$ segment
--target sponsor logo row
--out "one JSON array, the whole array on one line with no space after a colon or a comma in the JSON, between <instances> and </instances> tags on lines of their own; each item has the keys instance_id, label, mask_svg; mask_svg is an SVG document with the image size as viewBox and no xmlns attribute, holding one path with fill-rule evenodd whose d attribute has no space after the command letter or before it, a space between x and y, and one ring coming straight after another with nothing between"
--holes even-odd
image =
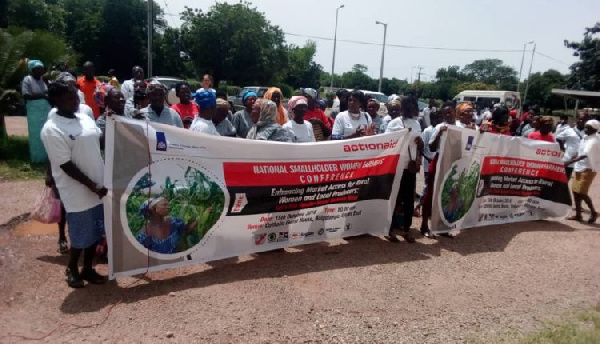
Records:
<instances>
[{"instance_id":1,"label":"sponsor logo row","mask_svg":"<svg viewBox=\"0 0 600 344\"><path fill-rule=\"evenodd\" d=\"M290 240L298 240L318 236L322 236L326 233L335 233L342 229L340 228L321 228L317 231L295 232L284 231L280 231L267 233L260 233L254 234L254 241L255 245L259 246L267 244L286 242ZM351 225L346 225L344 230L348 231L352 228Z\"/></svg>"}]
</instances>

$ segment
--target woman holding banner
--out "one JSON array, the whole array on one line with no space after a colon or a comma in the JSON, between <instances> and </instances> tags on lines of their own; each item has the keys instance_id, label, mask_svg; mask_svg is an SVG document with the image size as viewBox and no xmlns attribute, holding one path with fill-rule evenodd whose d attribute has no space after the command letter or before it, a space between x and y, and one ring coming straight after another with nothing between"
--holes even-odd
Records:
<instances>
[{"instance_id":1,"label":"woman holding banner","mask_svg":"<svg viewBox=\"0 0 600 344\"><path fill-rule=\"evenodd\" d=\"M600 140L598 133L600 130L600 121L596 120L590 120L585 123L584 131L585 135L582 141L577 156L566 162L564 166L568 166L574 162L574 174L572 186L572 190L574 197L576 215L567 219L583 222L581 202L585 202L591 213L588 224L592 224L596 222L598 216L591 199L588 194L591 185L597 173L600 169Z\"/></svg>"},{"instance_id":2,"label":"woman holding banner","mask_svg":"<svg viewBox=\"0 0 600 344\"><path fill-rule=\"evenodd\" d=\"M402 115L389 122L385 132L391 132L398 131L402 129L409 129L411 138L409 144L407 153L410 159L406 168L404 169L396 202L396 212L403 214L403 219L402 228L403 232L402 237L409 243L414 243L415 240L410 233L414 212L414 205L416 189L416 176L419 171L424 148L423 141L421 137L421 126L416 118L419 112L417 99L411 95L403 98L402 101L396 100L392 100L388 107L389 111L393 114L401 110ZM389 236L390 241L397 241L397 238L392 233L397 230L394 223Z\"/></svg>"},{"instance_id":3,"label":"woman holding banner","mask_svg":"<svg viewBox=\"0 0 600 344\"><path fill-rule=\"evenodd\" d=\"M242 138L246 138L251 127L253 123L252 120L251 113L254 105L257 100L257 94L253 91L245 91L242 97L242 102L245 108L233 114L232 123L238 136Z\"/></svg>"}]
</instances>

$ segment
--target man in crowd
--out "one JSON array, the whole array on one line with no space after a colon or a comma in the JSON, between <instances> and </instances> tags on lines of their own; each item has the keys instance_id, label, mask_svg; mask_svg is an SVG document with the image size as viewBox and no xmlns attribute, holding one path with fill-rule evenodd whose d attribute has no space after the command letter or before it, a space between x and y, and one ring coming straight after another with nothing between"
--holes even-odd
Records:
<instances>
[{"instance_id":1,"label":"man in crowd","mask_svg":"<svg viewBox=\"0 0 600 344\"><path fill-rule=\"evenodd\" d=\"M124 81L120 91L122 91L125 98L126 99L132 98L134 96L134 92L135 92L134 86L136 83L136 81L143 81L145 76L143 68L139 66L135 66L132 70L132 79Z\"/></svg>"},{"instance_id":2,"label":"man in crowd","mask_svg":"<svg viewBox=\"0 0 600 344\"><path fill-rule=\"evenodd\" d=\"M183 129L183 123L179 115L173 110L165 106L166 89L161 83L153 83L148 86L147 91L150 103L148 107L145 108L143 112L150 121L175 126Z\"/></svg>"},{"instance_id":3,"label":"man in crowd","mask_svg":"<svg viewBox=\"0 0 600 344\"><path fill-rule=\"evenodd\" d=\"M101 85L100 81L96 79L95 74L95 69L94 65L90 60L84 63L82 71L83 72L83 76L77 79L77 84L80 90L83 92L86 104L91 107L96 120L100 116L101 112L99 104L95 100L96 91Z\"/></svg>"}]
</instances>

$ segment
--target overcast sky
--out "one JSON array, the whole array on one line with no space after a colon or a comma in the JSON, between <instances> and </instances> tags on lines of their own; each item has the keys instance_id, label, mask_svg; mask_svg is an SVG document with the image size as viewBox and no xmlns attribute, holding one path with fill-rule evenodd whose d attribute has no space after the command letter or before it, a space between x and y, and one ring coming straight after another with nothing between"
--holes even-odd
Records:
<instances>
[{"instance_id":1,"label":"overcast sky","mask_svg":"<svg viewBox=\"0 0 600 344\"><path fill-rule=\"evenodd\" d=\"M533 72L546 70L551 68L568 73L568 66L577 60L570 49L563 47L563 39L581 40L585 27L593 26L600 18L600 0L594 0L418 0L413 1L375 0L306 0L302 1L268 0L255 0L251 3L273 23L285 31L287 43L303 45L309 38L289 35L296 34L328 38L334 38L336 8L342 4L346 5L339 12L338 37L335 72L340 73L350 70L353 65L359 63L368 66L368 74L375 78L379 77L381 45L364 45L339 41L348 40L377 43L381 44L383 40L383 26L374 24L378 21L388 23L387 44L449 48L508 50L518 50L518 52L471 52L400 48L387 46L384 76L411 80L411 70L416 79L416 66L424 66L422 79L431 80L438 68L454 65L464 66L476 59L497 58L512 66L518 71L521 63L523 44L530 41L536 41L538 51L559 61L555 61L536 54L533 63ZM205 0L154 0L168 13L177 14L187 6L207 11L216 2ZM317 44L316 62L322 65L325 71L331 72L333 41L313 39ZM527 52L522 77L526 77L531 59L531 52ZM170 26L180 26L178 17L166 15ZM237 4L239 0L225 2Z\"/></svg>"}]
</instances>

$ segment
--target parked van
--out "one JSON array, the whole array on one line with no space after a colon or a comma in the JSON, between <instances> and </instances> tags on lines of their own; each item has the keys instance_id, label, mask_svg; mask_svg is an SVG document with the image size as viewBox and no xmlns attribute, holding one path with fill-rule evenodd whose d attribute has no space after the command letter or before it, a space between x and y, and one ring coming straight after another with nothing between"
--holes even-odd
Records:
<instances>
[{"instance_id":1,"label":"parked van","mask_svg":"<svg viewBox=\"0 0 600 344\"><path fill-rule=\"evenodd\" d=\"M512 91L484 91L468 90L459 93L454 99L457 103L469 101L481 108L492 108L494 104L500 103L510 108L520 109L521 105L520 93Z\"/></svg>"}]
</instances>

